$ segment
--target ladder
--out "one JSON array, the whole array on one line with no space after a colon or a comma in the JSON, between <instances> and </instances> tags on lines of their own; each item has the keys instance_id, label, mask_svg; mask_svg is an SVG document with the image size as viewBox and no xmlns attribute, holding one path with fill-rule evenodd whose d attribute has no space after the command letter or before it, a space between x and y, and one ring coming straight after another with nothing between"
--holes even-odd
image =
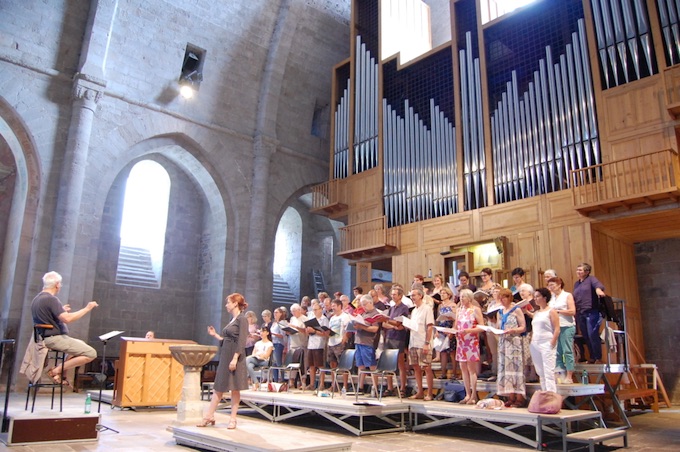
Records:
<instances>
[{"instance_id":1,"label":"ladder","mask_svg":"<svg viewBox=\"0 0 680 452\"><path fill-rule=\"evenodd\" d=\"M320 292L326 292L325 283L323 276L323 273L319 270L312 269L312 273L314 284L315 296Z\"/></svg>"}]
</instances>

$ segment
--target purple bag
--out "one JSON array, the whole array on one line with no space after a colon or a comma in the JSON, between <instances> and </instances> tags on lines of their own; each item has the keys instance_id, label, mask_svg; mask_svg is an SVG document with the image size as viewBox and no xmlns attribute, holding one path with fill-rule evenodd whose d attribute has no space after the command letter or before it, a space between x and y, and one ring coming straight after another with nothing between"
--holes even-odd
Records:
<instances>
[{"instance_id":1,"label":"purple bag","mask_svg":"<svg viewBox=\"0 0 680 452\"><path fill-rule=\"evenodd\" d=\"M535 392L532 396L528 406L528 411L532 413L547 414L556 414L560 412L563 400L561 395L551 391L544 391L540 390Z\"/></svg>"}]
</instances>

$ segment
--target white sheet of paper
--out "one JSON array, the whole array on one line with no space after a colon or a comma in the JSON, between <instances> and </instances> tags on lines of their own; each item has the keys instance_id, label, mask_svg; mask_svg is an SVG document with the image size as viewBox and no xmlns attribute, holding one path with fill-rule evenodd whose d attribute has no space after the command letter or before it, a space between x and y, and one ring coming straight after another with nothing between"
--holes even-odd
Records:
<instances>
[{"instance_id":1,"label":"white sheet of paper","mask_svg":"<svg viewBox=\"0 0 680 452\"><path fill-rule=\"evenodd\" d=\"M506 331L493 327L485 325L480 325L476 326L486 331L491 332L497 335L501 335L506 333Z\"/></svg>"}]
</instances>

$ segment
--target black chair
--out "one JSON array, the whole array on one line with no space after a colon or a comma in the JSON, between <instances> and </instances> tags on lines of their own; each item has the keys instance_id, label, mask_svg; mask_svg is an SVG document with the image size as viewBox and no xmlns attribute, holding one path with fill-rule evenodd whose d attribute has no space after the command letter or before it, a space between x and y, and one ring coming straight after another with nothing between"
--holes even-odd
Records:
<instances>
[{"instance_id":1,"label":"black chair","mask_svg":"<svg viewBox=\"0 0 680 452\"><path fill-rule=\"evenodd\" d=\"M283 365L279 366L270 366L262 370L261 376L263 381L265 373L267 374L267 382L271 381L270 377L272 371L277 370L281 372L285 380L285 372L288 371L289 375L289 381L294 381L294 376L296 372L300 375L300 367L301 367L299 362L294 361L294 353L287 353Z\"/></svg>"},{"instance_id":2,"label":"black chair","mask_svg":"<svg viewBox=\"0 0 680 452\"><path fill-rule=\"evenodd\" d=\"M60 384L52 380L48 383L41 383L41 375L36 382L29 382L28 386L25 410L27 410L30 397L33 390L31 412L33 412L35 407L35 402L37 393L40 388L51 388L52 392L51 399L51 409L54 409L54 400L56 389L59 389L60 412L63 412L63 383L65 380L65 375L63 368L66 358L66 353L61 351L53 350L49 349L46 361L48 363L53 362L54 367L61 366L62 372L60 376ZM44 330L53 329L53 325L47 324L34 324L33 338L36 344L43 341Z\"/></svg>"},{"instance_id":3,"label":"black chair","mask_svg":"<svg viewBox=\"0 0 680 452\"><path fill-rule=\"evenodd\" d=\"M382 353L378 361L375 371L367 370L359 370L359 378L361 382L361 376L363 373L372 377L377 374L380 378L379 388L375 388L378 392L378 400L381 401L383 390L383 382L386 376L387 377L396 379L396 374L398 367L398 362L400 353L398 349L385 349ZM395 385L400 401L402 401L402 396L399 387L398 380ZM358 393L356 391L355 400L358 401Z\"/></svg>"},{"instance_id":4,"label":"black chair","mask_svg":"<svg viewBox=\"0 0 680 452\"><path fill-rule=\"evenodd\" d=\"M356 393L356 387L353 380L352 371L354 363L355 349L345 349L342 353L339 359L338 366L335 368L323 368L319 369L319 374L324 373L330 373L332 378L331 387L331 399L334 395L334 389L338 390L337 378L339 373L341 375L348 374L348 380L351 384L354 392Z\"/></svg>"}]
</instances>

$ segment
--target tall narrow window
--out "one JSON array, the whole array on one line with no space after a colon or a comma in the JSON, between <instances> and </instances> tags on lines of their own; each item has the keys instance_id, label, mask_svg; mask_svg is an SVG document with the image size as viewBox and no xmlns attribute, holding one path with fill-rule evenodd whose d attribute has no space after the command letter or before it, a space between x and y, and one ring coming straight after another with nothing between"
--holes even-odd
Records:
<instances>
[{"instance_id":1,"label":"tall narrow window","mask_svg":"<svg viewBox=\"0 0 680 452\"><path fill-rule=\"evenodd\" d=\"M126 184L121 229L121 237L116 279L117 284L160 289L170 190L170 179L166 170L157 162L146 160L138 163L131 170Z\"/></svg>"}]
</instances>

